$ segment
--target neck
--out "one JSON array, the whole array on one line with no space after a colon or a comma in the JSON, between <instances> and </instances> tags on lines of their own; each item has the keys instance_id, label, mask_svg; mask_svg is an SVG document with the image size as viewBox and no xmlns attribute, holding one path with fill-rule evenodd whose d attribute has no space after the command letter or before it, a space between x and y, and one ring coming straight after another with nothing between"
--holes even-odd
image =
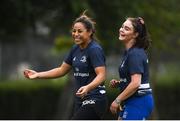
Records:
<instances>
[{"instance_id":1,"label":"neck","mask_svg":"<svg viewBox=\"0 0 180 121\"><path fill-rule=\"evenodd\" d=\"M126 44L125 42L125 46L126 50L127 50L133 46L135 42L135 40L132 40L128 41Z\"/></svg>"},{"instance_id":2,"label":"neck","mask_svg":"<svg viewBox=\"0 0 180 121\"><path fill-rule=\"evenodd\" d=\"M92 40L90 39L85 43L78 46L82 49L85 49Z\"/></svg>"}]
</instances>

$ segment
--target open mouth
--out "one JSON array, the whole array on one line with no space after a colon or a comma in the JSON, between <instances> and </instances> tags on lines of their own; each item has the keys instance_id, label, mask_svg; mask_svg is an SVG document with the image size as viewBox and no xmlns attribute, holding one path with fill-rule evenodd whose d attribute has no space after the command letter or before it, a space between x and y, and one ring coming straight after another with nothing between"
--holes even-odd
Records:
<instances>
[{"instance_id":1,"label":"open mouth","mask_svg":"<svg viewBox=\"0 0 180 121\"><path fill-rule=\"evenodd\" d=\"M82 39L78 38L74 38L75 41L80 41Z\"/></svg>"},{"instance_id":2,"label":"open mouth","mask_svg":"<svg viewBox=\"0 0 180 121\"><path fill-rule=\"evenodd\" d=\"M124 34L120 34L120 37L125 37L125 35Z\"/></svg>"}]
</instances>

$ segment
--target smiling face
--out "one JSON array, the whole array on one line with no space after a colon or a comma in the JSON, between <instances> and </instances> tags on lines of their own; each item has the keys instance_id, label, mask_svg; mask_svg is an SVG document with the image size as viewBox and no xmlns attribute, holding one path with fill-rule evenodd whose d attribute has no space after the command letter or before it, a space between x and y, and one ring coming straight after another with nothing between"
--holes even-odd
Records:
<instances>
[{"instance_id":1,"label":"smiling face","mask_svg":"<svg viewBox=\"0 0 180 121\"><path fill-rule=\"evenodd\" d=\"M75 23L72 29L72 36L74 40L75 44L76 44L83 48L87 46L86 45L89 43L90 39L90 36L92 32L91 31L87 31L87 30L84 25L84 24L80 22L76 22L78 23Z\"/></svg>"},{"instance_id":2,"label":"smiling face","mask_svg":"<svg viewBox=\"0 0 180 121\"><path fill-rule=\"evenodd\" d=\"M134 28L131 21L127 19L122 25L122 26L119 30L119 40L120 40L126 43L133 40L135 41L136 36L137 38L137 34L138 33L134 32Z\"/></svg>"}]
</instances>

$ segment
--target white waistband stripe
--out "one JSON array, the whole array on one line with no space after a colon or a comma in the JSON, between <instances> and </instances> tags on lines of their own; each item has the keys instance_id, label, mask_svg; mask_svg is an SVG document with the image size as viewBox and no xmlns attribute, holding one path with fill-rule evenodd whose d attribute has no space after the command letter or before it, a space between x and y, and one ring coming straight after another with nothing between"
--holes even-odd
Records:
<instances>
[{"instance_id":1,"label":"white waistband stripe","mask_svg":"<svg viewBox=\"0 0 180 121\"><path fill-rule=\"evenodd\" d=\"M139 90L140 89L150 88L150 84L148 83L144 84L142 84L139 86Z\"/></svg>"}]
</instances>

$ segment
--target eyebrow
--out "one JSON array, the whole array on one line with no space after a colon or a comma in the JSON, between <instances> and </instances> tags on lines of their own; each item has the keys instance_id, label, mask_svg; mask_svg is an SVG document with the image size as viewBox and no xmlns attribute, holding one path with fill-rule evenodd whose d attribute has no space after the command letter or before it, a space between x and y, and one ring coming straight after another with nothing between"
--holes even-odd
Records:
<instances>
[{"instance_id":1,"label":"eyebrow","mask_svg":"<svg viewBox=\"0 0 180 121\"><path fill-rule=\"evenodd\" d=\"M81 32L86 31L88 30L84 29L78 29L80 28L76 29L73 28L71 31L71 32L76 31L83 31Z\"/></svg>"},{"instance_id":2,"label":"eyebrow","mask_svg":"<svg viewBox=\"0 0 180 121\"><path fill-rule=\"evenodd\" d=\"M126 26L123 24L122 26L125 28L132 30L132 28L128 26Z\"/></svg>"}]
</instances>

